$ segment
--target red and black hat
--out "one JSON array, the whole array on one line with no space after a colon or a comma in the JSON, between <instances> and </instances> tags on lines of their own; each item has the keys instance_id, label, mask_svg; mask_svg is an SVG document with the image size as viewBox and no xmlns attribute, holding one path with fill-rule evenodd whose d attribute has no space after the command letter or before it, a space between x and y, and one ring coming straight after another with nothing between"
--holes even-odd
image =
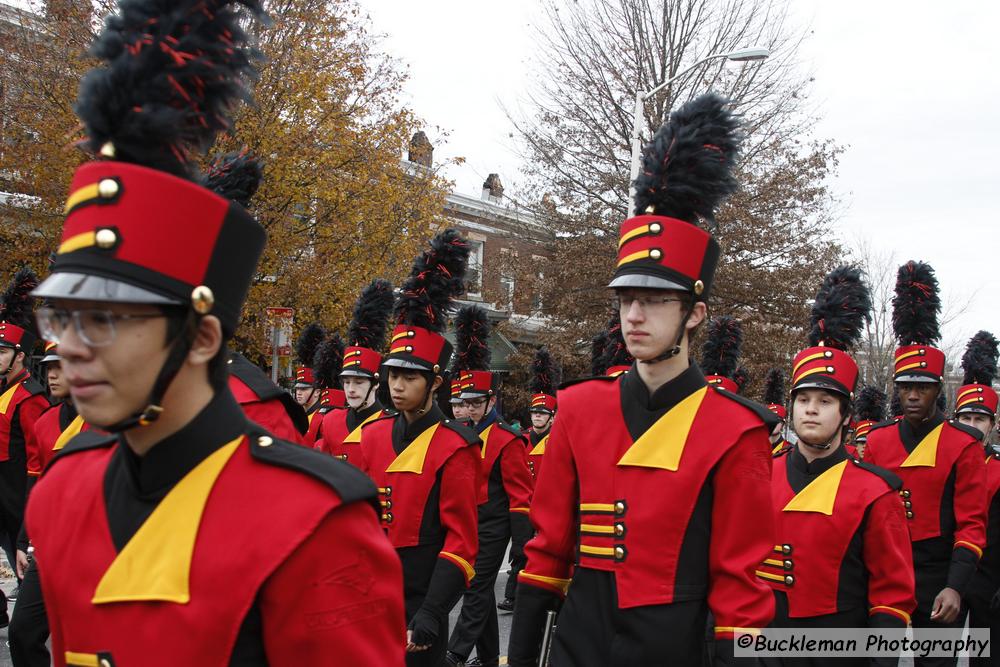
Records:
<instances>
[{"instance_id":1,"label":"red and black hat","mask_svg":"<svg viewBox=\"0 0 1000 667\"><path fill-rule=\"evenodd\" d=\"M382 359L380 351L384 346L387 322L391 312L394 300L392 285L388 280L375 279L361 293L355 305L351 322L348 329L348 345L345 349L341 377L352 376L377 380Z\"/></svg>"},{"instance_id":2,"label":"red and black hat","mask_svg":"<svg viewBox=\"0 0 1000 667\"><path fill-rule=\"evenodd\" d=\"M787 414L785 390L785 377L783 372L778 368L770 368L765 378L763 397L763 401L767 408L773 412L783 421L787 420Z\"/></svg>"},{"instance_id":3,"label":"red and black hat","mask_svg":"<svg viewBox=\"0 0 1000 667\"><path fill-rule=\"evenodd\" d=\"M50 276L34 292L39 297L186 306L199 315L217 315L227 336L234 332L266 238L263 229L242 206L201 186L195 156L211 147L218 132L230 129L232 110L249 95L245 82L255 75L253 64L257 57L234 6L243 5L259 16L263 13L258 0L181 0L167 5L151 0L122 4L120 14L107 22L92 51L106 66L91 71L83 81L75 108L86 130L85 147L108 161L89 162L76 170L65 207L66 218Z\"/></svg>"},{"instance_id":4,"label":"red and black hat","mask_svg":"<svg viewBox=\"0 0 1000 667\"><path fill-rule=\"evenodd\" d=\"M318 345L315 351L312 372L314 385L322 389L320 396L321 405L328 407L342 407L346 401L339 379L342 366L345 347L340 335L334 332Z\"/></svg>"},{"instance_id":5,"label":"red and black hat","mask_svg":"<svg viewBox=\"0 0 1000 667\"><path fill-rule=\"evenodd\" d=\"M726 100L716 94L705 94L689 102L674 112L644 148L642 168L635 182L635 209L639 214L625 221L620 230L617 267L609 288L629 287L678 290L691 293L701 302L708 298L720 253L719 245L709 232L698 226L700 218L714 225L714 209L737 188L733 172L741 140L736 117L728 110Z\"/></svg>"},{"instance_id":6,"label":"red and black hat","mask_svg":"<svg viewBox=\"0 0 1000 667\"><path fill-rule=\"evenodd\" d=\"M29 356L37 340L32 320L34 299L31 292L39 285L35 275L29 268L23 268L16 272L6 290L0 298L0 346L22 351Z\"/></svg>"},{"instance_id":7,"label":"red and black hat","mask_svg":"<svg viewBox=\"0 0 1000 667\"><path fill-rule=\"evenodd\" d=\"M304 327L296 342L296 354L301 364L295 368L295 389L304 389L315 387L316 383L313 368L317 350L326 337L326 333L320 324L313 322Z\"/></svg>"},{"instance_id":8,"label":"red and black hat","mask_svg":"<svg viewBox=\"0 0 1000 667\"><path fill-rule=\"evenodd\" d=\"M494 396L496 392L496 376L490 371L491 359L491 351L489 347L490 325L487 312L474 304L461 307L455 316L456 366L461 388L460 396L463 400Z\"/></svg>"},{"instance_id":9,"label":"red and black hat","mask_svg":"<svg viewBox=\"0 0 1000 667\"><path fill-rule=\"evenodd\" d=\"M739 386L734 378L738 365L743 338L742 325L737 319L727 316L720 316L709 321L706 330L706 337L703 344L701 365L707 384L719 387L733 393L739 393Z\"/></svg>"},{"instance_id":10,"label":"red and black hat","mask_svg":"<svg viewBox=\"0 0 1000 667\"><path fill-rule=\"evenodd\" d=\"M403 284L395 306L396 325L391 334L388 353L383 360L383 366L413 369L438 374L446 367L453 348L442 334L453 299L461 295L465 290L464 279L470 245L453 229L444 229L430 241L430 248L416 258L410 275Z\"/></svg>"},{"instance_id":11,"label":"red and black hat","mask_svg":"<svg viewBox=\"0 0 1000 667\"><path fill-rule=\"evenodd\" d=\"M884 420L885 410L887 397L885 393L873 385L867 385L858 390L854 413L857 421L854 425L854 439L855 443L866 442L867 436L874 425Z\"/></svg>"},{"instance_id":12,"label":"red and black hat","mask_svg":"<svg viewBox=\"0 0 1000 667\"><path fill-rule=\"evenodd\" d=\"M871 319L872 302L868 286L862 281L860 269L841 265L826 276L818 292L812 308L809 340L810 346L797 354L793 360L791 392L806 388L820 388L839 393L853 400L858 378L858 366L848 352L860 339L865 323Z\"/></svg>"},{"instance_id":13,"label":"red and black hat","mask_svg":"<svg viewBox=\"0 0 1000 667\"><path fill-rule=\"evenodd\" d=\"M461 380L457 378L450 380L450 404L460 404L464 401L461 397Z\"/></svg>"},{"instance_id":14,"label":"red and black hat","mask_svg":"<svg viewBox=\"0 0 1000 667\"><path fill-rule=\"evenodd\" d=\"M608 377L616 377L630 370L635 361L634 357L629 353L623 337L619 310L615 310L610 317L603 337L601 350L602 356L599 365L602 369L601 374Z\"/></svg>"},{"instance_id":15,"label":"red and black hat","mask_svg":"<svg viewBox=\"0 0 1000 667\"><path fill-rule=\"evenodd\" d=\"M894 356L894 382L943 382L945 353L933 346L940 338L938 318L941 308L938 283L932 267L922 262L910 261L899 268L893 303L893 329L899 344Z\"/></svg>"},{"instance_id":16,"label":"red and black hat","mask_svg":"<svg viewBox=\"0 0 1000 667\"><path fill-rule=\"evenodd\" d=\"M61 361L61 358L58 353L58 347L56 343L48 341L44 341L44 354L38 363L44 364L57 361Z\"/></svg>"},{"instance_id":17,"label":"red and black hat","mask_svg":"<svg viewBox=\"0 0 1000 667\"><path fill-rule=\"evenodd\" d=\"M956 415L971 412L979 412L995 419L998 405L998 393L991 387L997 373L998 356L1000 356L1000 345L993 335L985 331L980 331L971 338L962 359L964 373L963 384L957 391L954 411Z\"/></svg>"},{"instance_id":18,"label":"red and black hat","mask_svg":"<svg viewBox=\"0 0 1000 667\"><path fill-rule=\"evenodd\" d=\"M537 412L554 415L557 407L555 388L558 384L556 364L551 354L543 347L536 351L532 366L532 397L529 412Z\"/></svg>"}]
</instances>

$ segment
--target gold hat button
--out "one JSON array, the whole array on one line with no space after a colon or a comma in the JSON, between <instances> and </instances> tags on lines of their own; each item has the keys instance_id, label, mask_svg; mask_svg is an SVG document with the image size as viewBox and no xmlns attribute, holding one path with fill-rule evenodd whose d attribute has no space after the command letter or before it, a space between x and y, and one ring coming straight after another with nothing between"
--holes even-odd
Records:
<instances>
[{"instance_id":1,"label":"gold hat button","mask_svg":"<svg viewBox=\"0 0 1000 667\"><path fill-rule=\"evenodd\" d=\"M214 293L208 286L200 285L193 289L191 296L192 308L199 314L204 315L209 313L212 309L214 305Z\"/></svg>"},{"instance_id":2,"label":"gold hat button","mask_svg":"<svg viewBox=\"0 0 1000 667\"><path fill-rule=\"evenodd\" d=\"M116 180L109 178L103 179L98 183L98 193L101 198L106 199L110 199L116 196L119 192L120 188L119 184Z\"/></svg>"},{"instance_id":3,"label":"gold hat button","mask_svg":"<svg viewBox=\"0 0 1000 667\"><path fill-rule=\"evenodd\" d=\"M97 246L103 249L108 249L114 246L118 239L117 235L114 230L106 228L97 231L95 235L95 242Z\"/></svg>"}]
</instances>

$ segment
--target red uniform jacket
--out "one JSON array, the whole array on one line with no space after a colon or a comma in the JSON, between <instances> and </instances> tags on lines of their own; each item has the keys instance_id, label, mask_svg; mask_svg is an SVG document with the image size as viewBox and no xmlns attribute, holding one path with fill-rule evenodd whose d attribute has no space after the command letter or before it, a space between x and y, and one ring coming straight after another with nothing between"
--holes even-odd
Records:
<instances>
[{"instance_id":1,"label":"red uniform jacket","mask_svg":"<svg viewBox=\"0 0 1000 667\"><path fill-rule=\"evenodd\" d=\"M622 609L706 598L716 622L716 637L729 639L737 628L763 628L773 619L775 601L769 588L753 572L774 546L770 488L771 453L768 435L776 417L762 406L707 386L699 368L693 366L662 389L671 392L667 410L656 419L629 392L647 390L632 373L613 378L589 380L560 390L560 409L544 452L546 463L535 488L531 516L538 535L526 545L527 562L518 582L562 593L569 584L575 566L614 573L615 597L592 601L595 605L615 604Z\"/></svg>"},{"instance_id":2,"label":"red uniform jacket","mask_svg":"<svg viewBox=\"0 0 1000 667\"><path fill-rule=\"evenodd\" d=\"M525 440L522 435L503 422L497 421L484 428L480 433L480 437L484 444L481 449L482 483L480 498L480 523L485 515L507 518L509 512L529 513L533 481L528 467Z\"/></svg>"},{"instance_id":3,"label":"red uniform jacket","mask_svg":"<svg viewBox=\"0 0 1000 667\"><path fill-rule=\"evenodd\" d=\"M777 532L772 554L761 563L756 573L775 590L784 592L788 598L789 616L793 618L813 617L864 608L872 618L872 625L906 627L916 605L912 554L903 506L897 494L902 482L893 474L852 458L842 447L828 457L808 463L796 448L788 448L777 454L772 475L772 496Z\"/></svg>"},{"instance_id":4,"label":"red uniform jacket","mask_svg":"<svg viewBox=\"0 0 1000 667\"><path fill-rule=\"evenodd\" d=\"M320 404L316 403L306 414L308 424L308 428L304 438L304 443L311 446L320 438L320 430L322 423L323 415L320 411Z\"/></svg>"},{"instance_id":5,"label":"red uniform jacket","mask_svg":"<svg viewBox=\"0 0 1000 667\"><path fill-rule=\"evenodd\" d=\"M335 409L324 415L320 438L316 441L315 448L344 460L354 463L360 458L360 447L362 427L375 420L391 415L377 402L359 414L351 408Z\"/></svg>"},{"instance_id":6,"label":"red uniform jacket","mask_svg":"<svg viewBox=\"0 0 1000 667\"><path fill-rule=\"evenodd\" d=\"M394 440L398 443L407 426L403 415L372 421L362 429L360 466L378 486L382 507L382 522L391 543L398 550L410 547L425 546L438 549L437 558L446 560L461 570L467 585L474 575L473 565L478 549L476 500L480 482L478 437L470 430L452 420L446 420L436 405L425 417L413 425L419 433L400 451L394 450Z\"/></svg>"},{"instance_id":7,"label":"red uniform jacket","mask_svg":"<svg viewBox=\"0 0 1000 667\"><path fill-rule=\"evenodd\" d=\"M88 431L90 428L76 412L68 399L52 406L43 413L36 422L34 428L34 446L29 450L27 467L29 476L38 478L56 453L62 449L78 433Z\"/></svg>"},{"instance_id":8,"label":"red uniform jacket","mask_svg":"<svg viewBox=\"0 0 1000 667\"><path fill-rule=\"evenodd\" d=\"M230 373L229 389L236 398L248 419L264 427L267 431L281 439L301 444L305 442L304 437L310 425L304 411L290 394L272 382L268 376L241 355L233 354L229 366Z\"/></svg>"},{"instance_id":9,"label":"red uniform jacket","mask_svg":"<svg viewBox=\"0 0 1000 667\"><path fill-rule=\"evenodd\" d=\"M988 515L987 520L987 546L984 551L980 565L980 570L987 576L994 587L1000 586L1000 453L991 447L986 458L987 498Z\"/></svg>"},{"instance_id":10,"label":"red uniform jacket","mask_svg":"<svg viewBox=\"0 0 1000 667\"><path fill-rule=\"evenodd\" d=\"M547 430L544 434L539 435L533 429L529 431L528 465L534 479L537 480L541 470L545 448L552 429Z\"/></svg>"},{"instance_id":11,"label":"red uniform jacket","mask_svg":"<svg viewBox=\"0 0 1000 667\"><path fill-rule=\"evenodd\" d=\"M51 626L55 665L96 665L102 658L110 664L152 667L182 664L225 667L246 642L275 665L403 664L404 632L400 564L379 527L374 507L375 489L357 470L306 449L274 439L243 421L232 397L225 396L238 419L185 431L160 453L155 446L136 473L128 462L135 458L115 437L90 433L80 435L55 458L32 493L28 518ZM136 528L135 502L121 500L130 487L116 482L156 474L144 466L184 456L209 445L210 452L171 487ZM225 438L205 443L207 431L226 433ZM122 526L135 532L122 539Z\"/></svg>"},{"instance_id":12,"label":"red uniform jacket","mask_svg":"<svg viewBox=\"0 0 1000 667\"><path fill-rule=\"evenodd\" d=\"M919 574L923 563L941 563L947 568L950 553L952 562L947 585L962 594L967 586L985 544L986 476L982 446L978 440L979 432L956 422L948 422L938 416L927 423L924 434L914 434L906 420L877 424L869 433L865 451L865 460L898 474L904 484L901 491L914 549L915 566ZM950 499L950 506L941 506Z\"/></svg>"},{"instance_id":13,"label":"red uniform jacket","mask_svg":"<svg viewBox=\"0 0 1000 667\"><path fill-rule=\"evenodd\" d=\"M5 526L8 531L15 534L21 530L28 487L28 457L37 456L38 446L35 441L35 424L43 412L50 406L42 386L24 370L11 379L8 384L0 388L0 525Z\"/></svg>"}]
</instances>

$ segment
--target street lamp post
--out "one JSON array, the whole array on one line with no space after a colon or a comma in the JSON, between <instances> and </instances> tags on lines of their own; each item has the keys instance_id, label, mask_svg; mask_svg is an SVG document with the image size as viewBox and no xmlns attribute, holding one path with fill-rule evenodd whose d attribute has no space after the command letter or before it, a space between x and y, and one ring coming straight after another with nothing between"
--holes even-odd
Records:
<instances>
[{"instance_id":1,"label":"street lamp post","mask_svg":"<svg viewBox=\"0 0 1000 667\"><path fill-rule=\"evenodd\" d=\"M635 206L635 187L634 183L639 173L641 153L641 140L639 135L642 118L644 102L673 82L698 67L712 60L723 58L738 62L757 61L765 59L770 55L769 49L762 47L750 47L730 52L710 55L691 65L646 93L637 90L635 98L631 144L631 164L629 186L629 217L636 215Z\"/></svg>"}]
</instances>

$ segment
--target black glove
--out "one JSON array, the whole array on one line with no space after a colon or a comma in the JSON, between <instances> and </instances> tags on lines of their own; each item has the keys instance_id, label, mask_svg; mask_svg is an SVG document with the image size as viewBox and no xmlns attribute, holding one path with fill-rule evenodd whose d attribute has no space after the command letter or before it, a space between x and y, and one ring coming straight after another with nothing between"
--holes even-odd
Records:
<instances>
[{"instance_id":1,"label":"black glove","mask_svg":"<svg viewBox=\"0 0 1000 667\"><path fill-rule=\"evenodd\" d=\"M409 623L409 628L412 632L411 642L417 645L431 645L438 637L442 623L460 598L466 587L465 577L456 564L439 557L435 566L427 592L423 602Z\"/></svg>"},{"instance_id":2,"label":"black glove","mask_svg":"<svg viewBox=\"0 0 1000 667\"><path fill-rule=\"evenodd\" d=\"M541 645L544 634L547 612L559 609L562 600L557 594L532 585L519 585L516 599L508 649L508 664L512 667L537 667Z\"/></svg>"},{"instance_id":3,"label":"black glove","mask_svg":"<svg viewBox=\"0 0 1000 667\"><path fill-rule=\"evenodd\" d=\"M964 597L978 566L978 556L970 549L963 547L953 549L946 586L958 592L960 596Z\"/></svg>"}]
</instances>

